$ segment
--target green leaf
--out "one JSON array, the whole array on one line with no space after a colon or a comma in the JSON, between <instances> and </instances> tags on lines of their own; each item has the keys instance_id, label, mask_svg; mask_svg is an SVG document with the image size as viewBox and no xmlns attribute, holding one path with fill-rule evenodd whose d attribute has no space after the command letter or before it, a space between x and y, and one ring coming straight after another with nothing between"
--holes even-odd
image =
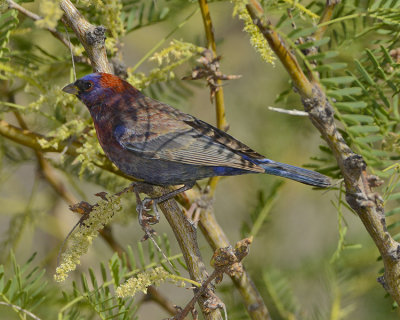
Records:
<instances>
[{"instance_id":1,"label":"green leaf","mask_svg":"<svg viewBox=\"0 0 400 320\"><path fill-rule=\"evenodd\" d=\"M353 133L369 133L380 132L380 127L372 125L360 125L356 126L353 126L349 127L349 131L350 131Z\"/></svg>"},{"instance_id":2,"label":"green leaf","mask_svg":"<svg viewBox=\"0 0 400 320\"><path fill-rule=\"evenodd\" d=\"M387 212L386 211L386 216L390 216L395 215L400 213L400 207L398 207L396 208L391 210Z\"/></svg>"},{"instance_id":3,"label":"green leaf","mask_svg":"<svg viewBox=\"0 0 400 320\"><path fill-rule=\"evenodd\" d=\"M371 136L361 137L357 137L354 139L358 142L365 143L372 143L380 141L384 138L382 135L369 135Z\"/></svg>"},{"instance_id":4,"label":"green leaf","mask_svg":"<svg viewBox=\"0 0 400 320\"><path fill-rule=\"evenodd\" d=\"M398 193L393 193L388 196L387 200L399 200L400 198L400 192L396 192Z\"/></svg>"},{"instance_id":5,"label":"green leaf","mask_svg":"<svg viewBox=\"0 0 400 320\"><path fill-rule=\"evenodd\" d=\"M366 70L357 59L355 61L357 70L358 70L363 78L369 85L374 86L375 84L375 82L374 81Z\"/></svg>"},{"instance_id":6,"label":"green leaf","mask_svg":"<svg viewBox=\"0 0 400 320\"><path fill-rule=\"evenodd\" d=\"M346 84L354 82L354 77L350 76L339 76L341 77L337 77L327 78L321 79L321 81L324 85L328 85L335 84L335 85Z\"/></svg>"},{"instance_id":7,"label":"green leaf","mask_svg":"<svg viewBox=\"0 0 400 320\"><path fill-rule=\"evenodd\" d=\"M345 120L350 123L356 124L359 123L372 123L374 122L374 118L371 116L356 114L343 114L342 117Z\"/></svg>"},{"instance_id":8,"label":"green leaf","mask_svg":"<svg viewBox=\"0 0 400 320\"><path fill-rule=\"evenodd\" d=\"M312 55L307 55L306 58L308 60L314 60L318 61L335 57L339 55L339 52L337 51L333 51L327 51L319 53Z\"/></svg>"},{"instance_id":9,"label":"green leaf","mask_svg":"<svg viewBox=\"0 0 400 320\"><path fill-rule=\"evenodd\" d=\"M362 93L362 89L359 87L347 87L349 88L345 88L329 91L328 90L328 95L340 97L348 95L348 96L355 95L359 95Z\"/></svg>"},{"instance_id":10,"label":"green leaf","mask_svg":"<svg viewBox=\"0 0 400 320\"><path fill-rule=\"evenodd\" d=\"M302 28L296 29L292 31L287 35L289 38L297 40L298 38L303 37L312 36L310 35L314 34L317 29L317 27L313 27L309 28Z\"/></svg>"},{"instance_id":11,"label":"green leaf","mask_svg":"<svg viewBox=\"0 0 400 320\"><path fill-rule=\"evenodd\" d=\"M320 72L327 71L334 71L347 68L348 64L347 63L339 62L334 63L334 62L332 63L325 63L321 65L319 65L314 68L315 70Z\"/></svg>"},{"instance_id":12,"label":"green leaf","mask_svg":"<svg viewBox=\"0 0 400 320\"><path fill-rule=\"evenodd\" d=\"M353 109L363 109L367 107L368 106L366 102L362 101L357 101L353 102L336 102L335 105L340 111L354 112L355 110Z\"/></svg>"},{"instance_id":13,"label":"green leaf","mask_svg":"<svg viewBox=\"0 0 400 320\"><path fill-rule=\"evenodd\" d=\"M297 48L302 49L306 49L312 47L319 47L329 42L330 40L330 38L329 37L325 37L321 39L316 41L311 41L300 44L297 45Z\"/></svg>"}]
</instances>

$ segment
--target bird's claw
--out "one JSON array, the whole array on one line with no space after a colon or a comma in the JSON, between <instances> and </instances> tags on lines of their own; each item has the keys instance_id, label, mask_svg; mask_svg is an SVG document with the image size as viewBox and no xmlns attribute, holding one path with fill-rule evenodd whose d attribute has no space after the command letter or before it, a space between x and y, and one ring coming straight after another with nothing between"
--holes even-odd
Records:
<instances>
[{"instance_id":1,"label":"bird's claw","mask_svg":"<svg viewBox=\"0 0 400 320\"><path fill-rule=\"evenodd\" d=\"M157 202L150 198L146 198L141 201L141 203L137 205L136 209L138 213L139 224L142 226L150 224L155 224L159 222L159 220L160 216L157 207ZM154 212L155 216L148 214L147 212L151 211L151 205Z\"/></svg>"},{"instance_id":2,"label":"bird's claw","mask_svg":"<svg viewBox=\"0 0 400 320\"><path fill-rule=\"evenodd\" d=\"M151 198L144 198L142 202L144 206L145 208L146 206L147 211L150 211L150 204L152 204L153 211L155 215L155 217L154 217L157 221L158 222L160 218L160 215L157 206L158 202Z\"/></svg>"}]
</instances>

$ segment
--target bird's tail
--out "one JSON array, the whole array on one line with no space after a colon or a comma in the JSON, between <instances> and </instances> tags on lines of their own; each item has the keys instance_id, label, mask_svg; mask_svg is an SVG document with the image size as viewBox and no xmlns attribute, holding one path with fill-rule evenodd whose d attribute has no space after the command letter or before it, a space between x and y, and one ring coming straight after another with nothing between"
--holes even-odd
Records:
<instances>
[{"instance_id":1,"label":"bird's tail","mask_svg":"<svg viewBox=\"0 0 400 320\"><path fill-rule=\"evenodd\" d=\"M329 178L317 172L286 164L277 162L267 159L257 160L258 165L265 169L265 173L279 176L294 180L305 184L323 188L330 187L331 183Z\"/></svg>"}]
</instances>

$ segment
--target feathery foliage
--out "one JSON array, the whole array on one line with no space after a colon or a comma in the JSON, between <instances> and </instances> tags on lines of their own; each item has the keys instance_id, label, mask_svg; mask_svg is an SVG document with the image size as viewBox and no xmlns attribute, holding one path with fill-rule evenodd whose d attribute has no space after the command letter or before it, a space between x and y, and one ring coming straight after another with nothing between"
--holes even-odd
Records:
<instances>
[{"instance_id":1,"label":"feathery foliage","mask_svg":"<svg viewBox=\"0 0 400 320\"><path fill-rule=\"evenodd\" d=\"M143 235L134 218L134 200L132 196L121 199L112 196L102 200L74 232L56 277L62 281L80 262L81 255L87 251L101 253L94 263L84 261L70 276L80 280L59 284L53 281L55 254L68 229L59 195L65 200L77 197L90 202L94 189L115 192L127 186L130 181L103 169L106 161L88 113L76 98L61 91L62 86L73 80L70 51L47 31L52 28L67 39L58 1L16 1L44 18L36 21L0 2L0 120L39 134L37 151L24 147L24 141L0 136L0 180L2 187L2 223L0 279L0 309L17 318L30 318L29 312L42 319L136 319L141 305L139 291L146 293L149 285L159 285L161 280L198 285L186 277L186 266L181 254L174 254L169 242L170 234L155 238L168 260L157 250L152 242L140 243L133 249L124 243L139 240ZM400 26L400 2L392 0L362 1L357 0L343 1L337 5L330 20L323 22L327 30L319 39L317 22L324 14L326 0L304 1L261 1L267 16L280 36L290 47L305 71L321 83L335 109L335 118L347 143L365 159L371 172L385 182L381 188L390 232L400 239L400 179L398 161L400 157L399 114L400 62L399 38ZM199 89L180 78L191 73L207 46L197 2L182 0L77 0L72 2L90 23L107 27L107 56L131 83L152 97L183 108ZM351 211L344 198L344 187L338 183L331 206L337 213L337 242L322 249L316 245L310 249L320 267L300 266L292 261L301 257L291 245L275 255L292 262L286 263L267 257L270 252L258 251L246 266L276 319L310 319L314 318L351 319L355 311L359 318L374 318L373 310L363 315L361 306L372 304L379 316L391 317L389 299L369 281L381 271L366 261L375 261L376 251L364 252L365 243L352 234L353 224L345 211ZM226 109L227 116L234 118L236 109L251 120L255 127L263 112L255 108L258 95L266 101L257 88L269 89L263 82L281 72L278 68L268 70L271 74L256 78L264 67L261 63L278 64L267 42L247 13L245 0L211 2L209 6L223 72L241 70L248 73L241 79L239 96L227 85L225 96L244 101L246 109L232 102ZM266 235L260 231L275 228L275 217L287 217L285 211L270 217L271 210L282 209L287 197L298 200L289 185L278 182L257 194L254 187L244 209L250 214L229 235L231 242L237 233L255 236L255 241L298 242L299 247L318 226L312 223L302 224L303 212L318 211L320 216L329 207L315 209L311 204L295 210L296 228ZM324 298L318 293L313 295L315 302L303 306L302 294L291 283L295 273L312 280L321 268L321 260L330 263L328 275L321 275L329 284ZM338 180L342 176L330 149L324 143L306 165ZM231 320L248 317L232 284L217 285L217 294L222 294ZM86 54L77 37L68 29L78 76L92 72ZM119 241L123 243L121 257L102 247L99 241L89 250L92 240L106 224L110 224L114 252ZM288 104L300 103L290 84L276 77L284 89L275 101ZM261 140L273 145L281 132L272 138L263 122ZM32 256L23 266L17 264L27 252L39 251L40 261ZM290 118L288 122L293 138L303 129ZM172 304L186 303L193 294L187 289L184 302L171 295ZM56 148L66 146L62 153L43 153L39 148ZM246 44L263 58L251 62ZM241 192L246 189L244 180L237 179ZM48 175L41 159L50 167L53 174ZM112 215L121 208L121 214L110 223ZM214 113L202 103L201 112ZM205 261L210 253L201 248ZM232 206L223 209L231 217ZM230 121L233 130L243 129ZM232 56L243 49L237 61ZM234 184L226 189L235 194ZM223 200L228 204L235 196ZM287 228L291 221L282 220ZM251 119L254 110L260 114ZM232 219L221 218L223 224ZM365 271L369 277L359 278ZM65 181L61 188L56 181ZM249 36L240 33L242 28ZM17 252L17 258L9 250Z\"/></svg>"}]
</instances>

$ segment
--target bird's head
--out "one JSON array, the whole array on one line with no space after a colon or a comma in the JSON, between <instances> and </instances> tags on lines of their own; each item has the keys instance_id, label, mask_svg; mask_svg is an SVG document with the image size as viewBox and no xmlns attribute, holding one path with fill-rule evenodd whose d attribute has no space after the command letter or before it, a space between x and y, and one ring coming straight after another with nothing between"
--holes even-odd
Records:
<instances>
[{"instance_id":1,"label":"bird's head","mask_svg":"<svg viewBox=\"0 0 400 320\"><path fill-rule=\"evenodd\" d=\"M83 77L68 85L62 89L65 92L76 95L88 108L98 104L104 103L104 101L111 100L112 95L120 94L125 92L138 91L132 87L129 83L114 75L106 73L93 73Z\"/></svg>"}]
</instances>

